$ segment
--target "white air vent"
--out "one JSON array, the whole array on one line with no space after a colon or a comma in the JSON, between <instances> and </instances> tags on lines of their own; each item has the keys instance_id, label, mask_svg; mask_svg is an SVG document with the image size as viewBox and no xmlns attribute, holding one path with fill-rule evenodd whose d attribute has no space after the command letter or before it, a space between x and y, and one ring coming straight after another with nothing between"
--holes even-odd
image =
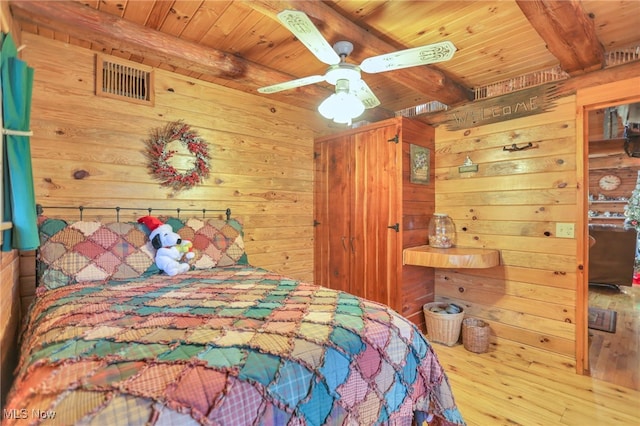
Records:
<instances>
[{"instance_id":1,"label":"white air vent","mask_svg":"<svg viewBox=\"0 0 640 426\"><path fill-rule=\"evenodd\" d=\"M153 106L154 98L153 69L143 65L123 60L115 57L104 55L97 55L96 70L96 95L125 100L131 102Z\"/></svg>"},{"instance_id":2,"label":"white air vent","mask_svg":"<svg viewBox=\"0 0 640 426\"><path fill-rule=\"evenodd\" d=\"M475 101L502 95L535 86L568 79L569 75L560 68L560 66L556 66L545 70L538 71L475 88ZM605 53L605 63L604 68L620 65L635 61L640 60L640 45L611 51ZM432 102L411 107L395 112L395 116L404 116L409 117L441 111L449 109L447 105L432 100Z\"/></svg>"},{"instance_id":3,"label":"white air vent","mask_svg":"<svg viewBox=\"0 0 640 426\"><path fill-rule=\"evenodd\" d=\"M433 113L443 111L448 109L448 105L436 101L432 101L427 103L418 105L413 107L406 108L395 112L395 116L414 117L423 114Z\"/></svg>"},{"instance_id":4,"label":"white air vent","mask_svg":"<svg viewBox=\"0 0 640 426\"><path fill-rule=\"evenodd\" d=\"M625 64L626 63L639 60L640 58L640 45L633 47L606 52L606 67Z\"/></svg>"},{"instance_id":5,"label":"white air vent","mask_svg":"<svg viewBox=\"0 0 640 426\"><path fill-rule=\"evenodd\" d=\"M474 100L479 100L492 97L510 93L531 87L562 80L569 78L569 75L558 66L556 66L549 69L533 72L487 85L475 88L475 96Z\"/></svg>"},{"instance_id":6,"label":"white air vent","mask_svg":"<svg viewBox=\"0 0 640 426\"><path fill-rule=\"evenodd\" d=\"M534 72L510 79L475 88L475 100L478 100L510 93L519 90L547 83L568 79L569 75L558 66L548 69ZM640 45L627 48L610 51L605 53L605 61L604 68L625 64L640 59Z\"/></svg>"}]
</instances>

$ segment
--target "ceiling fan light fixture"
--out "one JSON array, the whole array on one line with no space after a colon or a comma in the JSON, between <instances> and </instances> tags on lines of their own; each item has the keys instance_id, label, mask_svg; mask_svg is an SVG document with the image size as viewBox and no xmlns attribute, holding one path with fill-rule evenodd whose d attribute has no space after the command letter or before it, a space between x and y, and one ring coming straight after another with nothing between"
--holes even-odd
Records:
<instances>
[{"instance_id":1,"label":"ceiling fan light fixture","mask_svg":"<svg viewBox=\"0 0 640 426\"><path fill-rule=\"evenodd\" d=\"M361 79L361 75L359 67L354 65L342 62L342 63L330 66L324 76L325 80L332 85L336 85L339 80L347 80L352 83L357 81Z\"/></svg>"},{"instance_id":2,"label":"ceiling fan light fixture","mask_svg":"<svg viewBox=\"0 0 640 426\"><path fill-rule=\"evenodd\" d=\"M359 98L349 91L349 80L345 79L341 79L336 82L336 93L332 94L319 105L318 110L323 117L330 119L337 123L351 124L353 119L358 117L365 111L365 106Z\"/></svg>"}]
</instances>

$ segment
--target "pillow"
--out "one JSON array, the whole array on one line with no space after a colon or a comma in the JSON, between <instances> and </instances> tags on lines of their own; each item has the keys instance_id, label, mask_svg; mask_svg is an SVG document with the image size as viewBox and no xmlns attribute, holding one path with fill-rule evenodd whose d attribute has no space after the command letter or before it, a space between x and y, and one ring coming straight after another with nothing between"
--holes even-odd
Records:
<instances>
[{"instance_id":1,"label":"pillow","mask_svg":"<svg viewBox=\"0 0 640 426\"><path fill-rule=\"evenodd\" d=\"M193 244L193 251L196 257L188 262L197 269L203 269L240 264L241 265L248 265L248 260L245 251L243 229L242 224L236 219L227 220L190 218L185 220L177 218L166 218L164 222L171 225L174 231L180 235L182 239L190 240Z\"/></svg>"},{"instance_id":2,"label":"pillow","mask_svg":"<svg viewBox=\"0 0 640 426\"><path fill-rule=\"evenodd\" d=\"M39 284L49 289L84 281L93 281L126 280L139 277L143 275L159 272L154 260L155 252L149 240L146 226L133 222L118 222L104 223L97 221L89 221L67 222L63 220L46 218L39 223L40 245L37 256Z\"/></svg>"}]
</instances>

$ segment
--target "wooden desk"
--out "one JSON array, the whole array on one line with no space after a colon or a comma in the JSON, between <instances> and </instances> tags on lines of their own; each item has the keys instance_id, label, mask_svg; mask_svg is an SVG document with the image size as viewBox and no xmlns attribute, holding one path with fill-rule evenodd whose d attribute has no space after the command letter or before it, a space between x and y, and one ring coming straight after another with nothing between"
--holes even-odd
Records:
<instances>
[{"instance_id":1,"label":"wooden desk","mask_svg":"<svg viewBox=\"0 0 640 426\"><path fill-rule=\"evenodd\" d=\"M486 268L498 266L500 262L499 250L486 249L455 247L445 249L441 248L433 248L427 245L403 249L403 264L408 265L414 265L438 268Z\"/></svg>"}]
</instances>

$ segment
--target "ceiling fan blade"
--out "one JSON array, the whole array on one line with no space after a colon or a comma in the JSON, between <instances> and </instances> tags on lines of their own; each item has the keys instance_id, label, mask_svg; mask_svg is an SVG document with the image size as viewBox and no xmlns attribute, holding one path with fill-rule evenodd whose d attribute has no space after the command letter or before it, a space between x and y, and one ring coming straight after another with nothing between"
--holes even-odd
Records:
<instances>
[{"instance_id":1,"label":"ceiling fan blade","mask_svg":"<svg viewBox=\"0 0 640 426\"><path fill-rule=\"evenodd\" d=\"M365 109L373 108L381 104L378 99L368 86L363 79L358 80L360 81L352 82L350 86L350 91L357 97L361 100L365 107Z\"/></svg>"},{"instance_id":2,"label":"ceiling fan blade","mask_svg":"<svg viewBox=\"0 0 640 426\"><path fill-rule=\"evenodd\" d=\"M283 23L283 25L287 28L321 61L330 65L336 64L340 62L340 58L331 46L304 12L292 10L285 10L277 14L279 20Z\"/></svg>"},{"instance_id":3,"label":"ceiling fan blade","mask_svg":"<svg viewBox=\"0 0 640 426\"><path fill-rule=\"evenodd\" d=\"M314 75L306 77L276 84L264 87L259 88L257 92L267 94L274 93L286 90L304 86L320 82L325 80L325 77L320 75Z\"/></svg>"},{"instance_id":4,"label":"ceiling fan blade","mask_svg":"<svg viewBox=\"0 0 640 426\"><path fill-rule=\"evenodd\" d=\"M376 73L416 66L429 64L446 61L452 58L457 48L449 41L440 42L415 48L408 49L368 58L363 61L360 66L361 70L368 73Z\"/></svg>"}]
</instances>

